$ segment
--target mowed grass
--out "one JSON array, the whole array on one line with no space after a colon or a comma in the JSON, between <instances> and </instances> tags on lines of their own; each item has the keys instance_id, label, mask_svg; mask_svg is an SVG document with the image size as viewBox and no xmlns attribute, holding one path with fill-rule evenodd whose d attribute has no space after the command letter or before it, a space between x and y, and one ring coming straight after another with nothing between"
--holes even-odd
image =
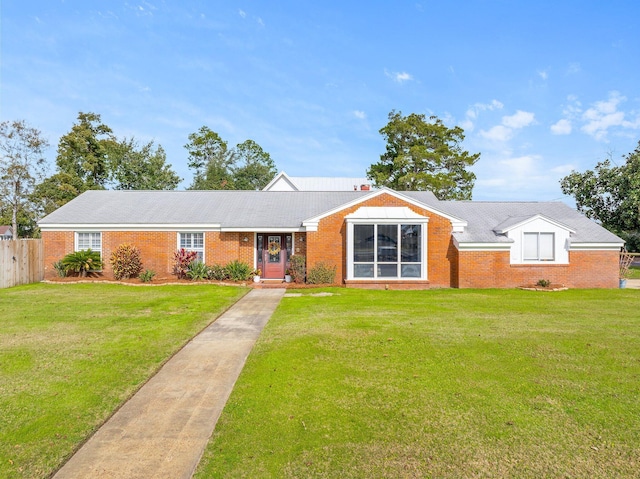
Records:
<instances>
[{"instance_id":1,"label":"mowed grass","mask_svg":"<svg viewBox=\"0 0 640 479\"><path fill-rule=\"evenodd\" d=\"M240 288L212 286L177 286L133 287L101 284L61 285L37 284L0 290L0 478L46 478L125 400L134 392L177 350L247 291Z\"/></svg>"},{"instance_id":2,"label":"mowed grass","mask_svg":"<svg viewBox=\"0 0 640 479\"><path fill-rule=\"evenodd\" d=\"M437 290L418 292L368 291L333 289L334 296L319 296L285 297L254 348L221 417L197 473L198 478L236 477L407 478L541 477L592 478L640 477L640 290L573 290L553 293L512 290Z\"/></svg>"},{"instance_id":3,"label":"mowed grass","mask_svg":"<svg viewBox=\"0 0 640 479\"><path fill-rule=\"evenodd\" d=\"M629 279L640 279L640 267L636 266L631 266L630 268L630 272Z\"/></svg>"}]
</instances>

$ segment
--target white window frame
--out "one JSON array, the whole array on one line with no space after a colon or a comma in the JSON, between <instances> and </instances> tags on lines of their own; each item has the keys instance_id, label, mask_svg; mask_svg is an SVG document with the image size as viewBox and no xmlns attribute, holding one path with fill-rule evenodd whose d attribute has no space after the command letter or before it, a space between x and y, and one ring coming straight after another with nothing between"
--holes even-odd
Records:
<instances>
[{"instance_id":1,"label":"white window frame","mask_svg":"<svg viewBox=\"0 0 640 479\"><path fill-rule=\"evenodd\" d=\"M541 232L523 231L522 250L522 258L524 263L552 263L556 261L555 232ZM551 238L551 247L552 249L550 257L542 257L541 246L541 237ZM531 238L536 237L536 256L527 256L526 247L526 239L527 237Z\"/></svg>"},{"instance_id":2,"label":"white window frame","mask_svg":"<svg viewBox=\"0 0 640 479\"><path fill-rule=\"evenodd\" d=\"M97 252L102 256L102 232L76 232L75 237L74 251L78 251L90 249L95 252ZM83 244L85 241L83 236L88 235L88 241L89 247L81 247L81 235L83 238ZM98 246L94 247L95 244L94 241L97 237L98 241Z\"/></svg>"},{"instance_id":3,"label":"white window frame","mask_svg":"<svg viewBox=\"0 0 640 479\"><path fill-rule=\"evenodd\" d=\"M347 280L368 281L422 281L427 279L427 245L428 219L420 220L416 218L407 218L395 220L347 219ZM398 237L401 242L400 225L421 225L421 236L420 249L421 259L420 263L414 263L420 267L420 273L419 277L401 277L402 266L401 253L401 243L398 249L398 275L393 277L385 276L378 276L377 241L377 233L379 225L395 225L398 229ZM355 277L354 271L354 225L374 225L374 238L376 238L374 245L374 273L373 277ZM394 264L381 262L381 264Z\"/></svg>"},{"instance_id":4,"label":"white window frame","mask_svg":"<svg viewBox=\"0 0 640 479\"><path fill-rule=\"evenodd\" d=\"M205 232L178 232L177 239L178 250L183 248L188 251L192 251L197 252L198 256L196 260L205 263ZM194 235L201 235L202 241L202 245L194 246ZM183 241L183 236L185 240L189 237L189 241Z\"/></svg>"}]
</instances>

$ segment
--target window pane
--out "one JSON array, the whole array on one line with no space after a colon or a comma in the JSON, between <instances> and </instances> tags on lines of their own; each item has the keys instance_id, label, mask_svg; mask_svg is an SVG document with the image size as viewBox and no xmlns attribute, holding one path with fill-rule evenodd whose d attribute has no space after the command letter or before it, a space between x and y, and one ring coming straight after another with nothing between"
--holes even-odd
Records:
<instances>
[{"instance_id":1,"label":"window pane","mask_svg":"<svg viewBox=\"0 0 640 479\"><path fill-rule=\"evenodd\" d=\"M540 255L540 260L554 260L554 233L540 233L539 237Z\"/></svg>"},{"instance_id":2,"label":"window pane","mask_svg":"<svg viewBox=\"0 0 640 479\"><path fill-rule=\"evenodd\" d=\"M261 264L262 263L263 249L263 235L258 235L257 238L257 262Z\"/></svg>"},{"instance_id":3,"label":"window pane","mask_svg":"<svg viewBox=\"0 0 640 479\"><path fill-rule=\"evenodd\" d=\"M374 268L373 264L354 264L354 277L363 278L372 278L374 275Z\"/></svg>"},{"instance_id":4,"label":"window pane","mask_svg":"<svg viewBox=\"0 0 640 479\"><path fill-rule=\"evenodd\" d=\"M192 243L193 243L192 247L195 249L203 249L204 245L203 237L203 233L193 233L192 236Z\"/></svg>"},{"instance_id":5,"label":"window pane","mask_svg":"<svg viewBox=\"0 0 640 479\"><path fill-rule=\"evenodd\" d=\"M538 233L524 233L523 256L525 260L538 260Z\"/></svg>"},{"instance_id":6,"label":"window pane","mask_svg":"<svg viewBox=\"0 0 640 479\"><path fill-rule=\"evenodd\" d=\"M398 275L398 269L397 264L379 264L378 267L378 277L397 277Z\"/></svg>"},{"instance_id":7,"label":"window pane","mask_svg":"<svg viewBox=\"0 0 640 479\"><path fill-rule=\"evenodd\" d=\"M92 249L90 250L101 252L101 233L77 233L77 250L83 250Z\"/></svg>"},{"instance_id":8,"label":"window pane","mask_svg":"<svg viewBox=\"0 0 640 479\"><path fill-rule=\"evenodd\" d=\"M421 225L402 225L401 228L401 256L403 262L421 262Z\"/></svg>"},{"instance_id":9,"label":"window pane","mask_svg":"<svg viewBox=\"0 0 640 479\"><path fill-rule=\"evenodd\" d=\"M377 259L381 262L395 262L398 260L397 247L397 243L398 225L378 225L377 240Z\"/></svg>"},{"instance_id":10,"label":"window pane","mask_svg":"<svg viewBox=\"0 0 640 479\"><path fill-rule=\"evenodd\" d=\"M416 264L402 264L401 269L401 276L404 277L414 278L418 278L421 276L420 265Z\"/></svg>"},{"instance_id":11,"label":"window pane","mask_svg":"<svg viewBox=\"0 0 640 479\"><path fill-rule=\"evenodd\" d=\"M374 262L374 225L354 225L354 262Z\"/></svg>"}]
</instances>

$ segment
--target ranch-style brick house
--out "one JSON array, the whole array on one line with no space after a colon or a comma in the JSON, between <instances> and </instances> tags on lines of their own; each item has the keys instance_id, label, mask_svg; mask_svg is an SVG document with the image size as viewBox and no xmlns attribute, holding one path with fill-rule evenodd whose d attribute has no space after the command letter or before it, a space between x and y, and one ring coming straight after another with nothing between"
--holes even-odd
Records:
<instances>
[{"instance_id":1,"label":"ranch-style brick house","mask_svg":"<svg viewBox=\"0 0 640 479\"><path fill-rule=\"evenodd\" d=\"M350 191L300 191L295 188L274 188L267 191L87 191L40 221L45 255L45 278L55 278L54 263L70 252L90 248L101 253L104 261L103 277L113 278L109 257L120 244L131 243L140 249L144 268L154 270L160 278L171 277L174 253L181 248L197 252L199 259L207 264L225 264L236 259L261 269L263 279L282 279L292 255L305 255L307 270L321 262L336 267L336 283L350 287L420 289L439 287L468 288L510 288L534 283L543 279L572 288L618 288L618 256L624 241L561 202L500 202L440 201L430 192L405 192L357 187Z\"/></svg>"}]
</instances>

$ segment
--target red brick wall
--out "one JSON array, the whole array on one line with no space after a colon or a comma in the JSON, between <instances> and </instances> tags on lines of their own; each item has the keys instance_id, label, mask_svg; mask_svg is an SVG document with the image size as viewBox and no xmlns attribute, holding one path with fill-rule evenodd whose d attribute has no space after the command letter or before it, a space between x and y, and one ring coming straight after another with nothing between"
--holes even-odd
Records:
<instances>
[{"instance_id":1,"label":"red brick wall","mask_svg":"<svg viewBox=\"0 0 640 479\"><path fill-rule=\"evenodd\" d=\"M120 245L124 243L129 243L140 249L144 269L154 270L159 278L166 278L171 276L173 267L173 254L178 248L178 232L169 232L149 231L145 232L131 231L102 231L102 258L104 262L102 275L106 278L113 278L112 270L109 259L113 251ZM219 264L224 265L235 259L254 265L254 237L252 233L205 232L205 263L210 264ZM65 232L46 232L42 233L45 255L45 278L51 279L57 275L52 264L74 250L75 233L71 231ZM242 241L246 236L247 242Z\"/></svg>"},{"instance_id":2,"label":"red brick wall","mask_svg":"<svg viewBox=\"0 0 640 479\"><path fill-rule=\"evenodd\" d=\"M459 251L459 269L458 288L512 288L536 283L542 279L571 288L618 288L618 263L619 253L615 251L573 251L569 253L570 265L510 265L509 252L481 252Z\"/></svg>"},{"instance_id":3,"label":"red brick wall","mask_svg":"<svg viewBox=\"0 0 640 479\"><path fill-rule=\"evenodd\" d=\"M346 223L344 217L363 206L376 207L408 207L418 214L430 218L427 227L427 238L428 278L430 286L449 287L451 283L451 272L453 267L450 262L452 258L450 250L452 226L448 220L427 210L416 207L388 194L384 193L367 201L363 202L322 219L319 223L317 232L307 232L308 251L307 262L307 269L313 268L318 262L324 262L328 264L337 266L336 282L341 284L346 277ZM383 283L392 283L388 279Z\"/></svg>"}]
</instances>

